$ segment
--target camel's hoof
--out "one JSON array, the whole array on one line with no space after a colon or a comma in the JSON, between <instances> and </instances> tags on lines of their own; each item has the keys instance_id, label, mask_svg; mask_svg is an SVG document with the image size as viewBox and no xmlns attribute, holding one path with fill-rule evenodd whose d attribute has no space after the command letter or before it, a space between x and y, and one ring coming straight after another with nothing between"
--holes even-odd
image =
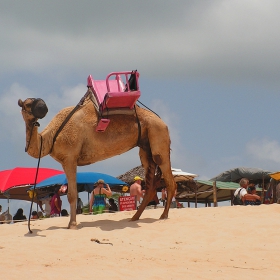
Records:
<instances>
[{"instance_id":1,"label":"camel's hoof","mask_svg":"<svg viewBox=\"0 0 280 280\"><path fill-rule=\"evenodd\" d=\"M77 229L77 223L75 222L70 222L68 226L68 229Z\"/></svg>"},{"instance_id":2,"label":"camel's hoof","mask_svg":"<svg viewBox=\"0 0 280 280\"><path fill-rule=\"evenodd\" d=\"M162 214L160 217L160 219L168 219L168 215Z\"/></svg>"},{"instance_id":3,"label":"camel's hoof","mask_svg":"<svg viewBox=\"0 0 280 280\"><path fill-rule=\"evenodd\" d=\"M133 216L130 221L135 221L139 220L139 217L137 217Z\"/></svg>"}]
</instances>

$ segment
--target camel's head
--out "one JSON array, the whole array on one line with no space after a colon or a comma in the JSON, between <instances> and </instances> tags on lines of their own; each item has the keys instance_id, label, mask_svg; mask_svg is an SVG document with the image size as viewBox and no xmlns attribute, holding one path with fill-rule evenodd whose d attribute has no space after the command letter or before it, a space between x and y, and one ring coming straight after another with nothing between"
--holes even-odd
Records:
<instances>
[{"instance_id":1,"label":"camel's head","mask_svg":"<svg viewBox=\"0 0 280 280\"><path fill-rule=\"evenodd\" d=\"M22 112L26 112L28 114L32 116L34 116L35 119L41 119L45 117L48 111L47 105L46 104L42 99L38 98L29 98L24 101L23 102L20 98L18 101L18 105L22 108Z\"/></svg>"}]
</instances>

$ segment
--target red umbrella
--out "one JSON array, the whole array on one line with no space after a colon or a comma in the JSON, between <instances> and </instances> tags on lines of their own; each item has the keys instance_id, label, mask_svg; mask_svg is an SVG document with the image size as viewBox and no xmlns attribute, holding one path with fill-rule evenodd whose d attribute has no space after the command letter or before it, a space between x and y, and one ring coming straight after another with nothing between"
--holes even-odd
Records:
<instances>
[{"instance_id":1,"label":"red umbrella","mask_svg":"<svg viewBox=\"0 0 280 280\"><path fill-rule=\"evenodd\" d=\"M16 168L8 170L0 171L0 192L4 192L16 186L31 185L35 185L35 180L37 168L20 167L16 167ZM36 183L38 183L52 176L64 173L63 171L53 169L45 168L39 168L37 177L37 181Z\"/></svg>"}]
</instances>

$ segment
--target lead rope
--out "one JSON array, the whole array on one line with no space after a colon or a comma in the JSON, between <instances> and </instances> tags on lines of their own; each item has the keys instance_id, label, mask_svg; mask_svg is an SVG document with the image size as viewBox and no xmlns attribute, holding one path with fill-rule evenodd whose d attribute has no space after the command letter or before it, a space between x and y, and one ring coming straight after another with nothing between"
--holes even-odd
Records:
<instances>
[{"instance_id":1,"label":"lead rope","mask_svg":"<svg viewBox=\"0 0 280 280\"><path fill-rule=\"evenodd\" d=\"M136 101L139 103L147 109L152 112L160 118L160 116L148 107L138 100Z\"/></svg>"},{"instance_id":2,"label":"lead rope","mask_svg":"<svg viewBox=\"0 0 280 280\"><path fill-rule=\"evenodd\" d=\"M28 225L29 233L33 233L31 229L30 228L30 221L31 217L32 209L33 204L35 195L35 191L37 180L39 168L40 162L41 157L42 145L43 140L41 135L40 134L41 139L39 155L37 167L35 179L34 187L33 191L32 200L30 208L28 223Z\"/></svg>"}]
</instances>

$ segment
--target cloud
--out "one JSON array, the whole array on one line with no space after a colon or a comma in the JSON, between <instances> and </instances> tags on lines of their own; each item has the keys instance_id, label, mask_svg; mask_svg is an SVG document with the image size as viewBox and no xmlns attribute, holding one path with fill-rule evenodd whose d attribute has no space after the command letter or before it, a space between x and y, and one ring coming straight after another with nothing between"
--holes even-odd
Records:
<instances>
[{"instance_id":1,"label":"cloud","mask_svg":"<svg viewBox=\"0 0 280 280\"><path fill-rule=\"evenodd\" d=\"M24 123L20 112L21 108L17 104L19 99L24 95L27 97L31 97L34 95L32 91L24 86L17 83L13 83L10 88L3 92L0 96L0 109L2 117L0 123L1 131L5 131L5 133L1 133L0 139L4 141L4 139L9 141L16 142L19 137L25 139L25 134Z\"/></svg>"},{"instance_id":2,"label":"cloud","mask_svg":"<svg viewBox=\"0 0 280 280\"><path fill-rule=\"evenodd\" d=\"M275 140L271 140L264 138L265 139L257 140L253 140L247 144L246 148L248 155L259 161L270 161L270 162L279 164L280 162L280 146L279 142Z\"/></svg>"},{"instance_id":3,"label":"cloud","mask_svg":"<svg viewBox=\"0 0 280 280\"><path fill-rule=\"evenodd\" d=\"M164 3L160 1L143 1L139 2L121 1L108 3L97 1L50 1L36 4L32 1L14 4L10 1L1 7L0 16L1 50L1 67L3 73L14 73L20 71L28 71L33 74L44 73L52 74L54 80L57 75L67 75L83 71L88 72L97 69L99 73L107 73L109 69L132 69L136 67L148 76L170 78L215 80L221 83L232 82L244 83L253 81L271 86L273 84L278 86L279 60L278 52L280 41L276 34L280 26L280 19L277 12L280 7L279 1L229 1L217 0L212 2L198 1L176 1Z\"/></svg>"}]
</instances>

